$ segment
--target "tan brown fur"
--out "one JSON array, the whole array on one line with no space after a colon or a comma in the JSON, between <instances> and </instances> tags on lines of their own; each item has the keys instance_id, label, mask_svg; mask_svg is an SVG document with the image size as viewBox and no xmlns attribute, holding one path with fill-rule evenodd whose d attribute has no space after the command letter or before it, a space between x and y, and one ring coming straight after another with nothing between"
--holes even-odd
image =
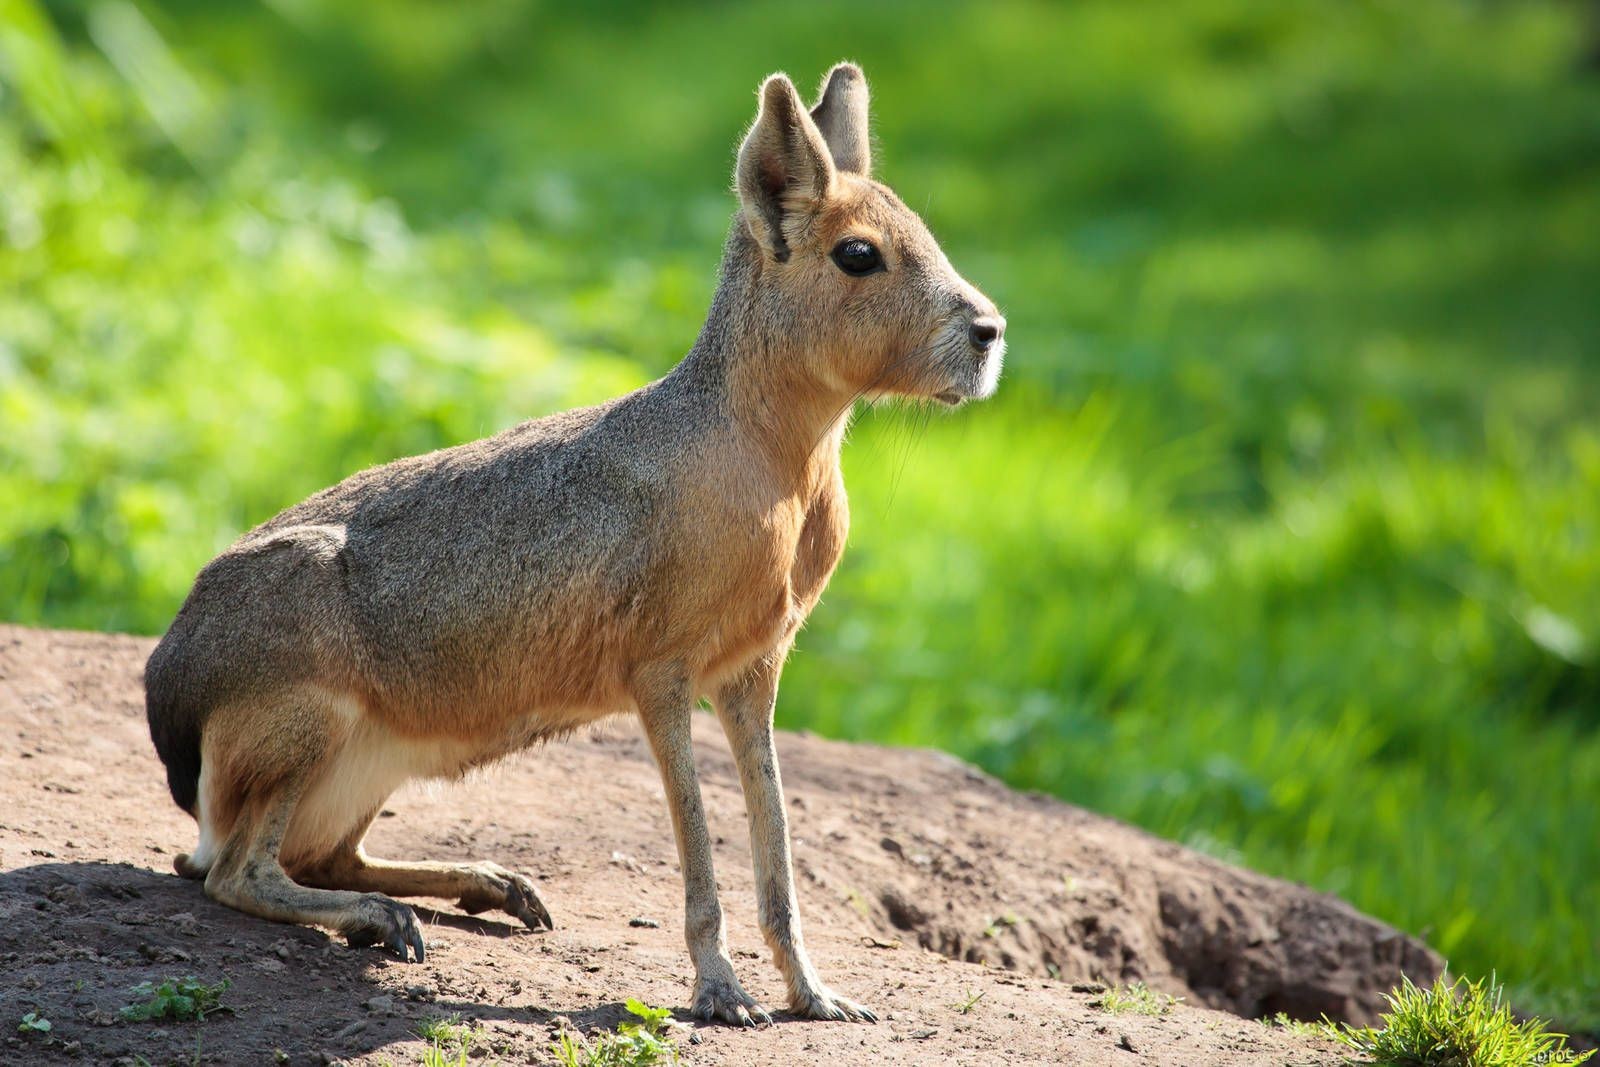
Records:
<instances>
[{"instance_id":1,"label":"tan brown fur","mask_svg":"<svg viewBox=\"0 0 1600 1067\"><path fill-rule=\"evenodd\" d=\"M361 472L264 523L207 566L146 668L149 723L176 799L200 821L201 844L177 866L221 901L264 918L321 924L420 958L424 950L413 913L389 895L454 895L469 912L498 906L535 927L551 922L529 879L487 863L404 863L368 858L360 845L387 793L411 777L449 777L618 711L639 714L663 775L685 877L687 943L696 968L695 1012L739 1023L766 1016L738 984L727 951L688 734L696 700L710 696L731 742L747 799L763 929L788 986L791 1009L811 1017L872 1019L870 1011L826 989L807 958L801 936L771 721L780 671L797 631L816 604L845 546L849 512L838 459L851 409L858 399L901 394L954 404L993 391L1004 323L990 302L955 273L919 219L870 175L866 82L858 69L845 63L830 72L817 107L808 113L785 76L768 78L734 176L740 199L708 321L686 359L667 377L604 405L527 422L487 439ZM852 275L844 258L849 240L869 241L884 269Z\"/></svg>"}]
</instances>

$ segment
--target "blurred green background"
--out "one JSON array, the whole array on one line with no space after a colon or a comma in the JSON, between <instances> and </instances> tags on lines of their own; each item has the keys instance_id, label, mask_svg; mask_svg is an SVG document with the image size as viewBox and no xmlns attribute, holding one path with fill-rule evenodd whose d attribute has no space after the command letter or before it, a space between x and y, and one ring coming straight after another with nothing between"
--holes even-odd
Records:
<instances>
[{"instance_id":1,"label":"blurred green background","mask_svg":"<svg viewBox=\"0 0 1600 1067\"><path fill-rule=\"evenodd\" d=\"M1268 872L1312 883L1429 940L1462 972L1506 979L1521 1007L1600 1029L1600 46L1578 3L1251 3L729 4L687 9L515 2L107 0L85 4L0 0L0 616L19 622L159 633L199 567L247 527L359 467L489 433L529 416L611 395L662 373L686 350L703 316L730 210L729 167L761 76L783 68L808 87L842 56L862 61L874 86L879 171L938 232L955 264L1007 310L1011 357L999 398L950 417L864 411L845 453L854 518L851 548L787 673L779 720L838 736L950 748L999 774Z\"/></svg>"}]
</instances>

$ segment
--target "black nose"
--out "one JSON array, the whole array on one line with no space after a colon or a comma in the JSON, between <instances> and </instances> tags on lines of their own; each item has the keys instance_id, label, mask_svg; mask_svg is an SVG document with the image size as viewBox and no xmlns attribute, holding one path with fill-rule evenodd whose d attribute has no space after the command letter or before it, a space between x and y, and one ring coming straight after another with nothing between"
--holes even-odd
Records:
<instances>
[{"instance_id":1,"label":"black nose","mask_svg":"<svg viewBox=\"0 0 1600 1067\"><path fill-rule=\"evenodd\" d=\"M969 327L969 339L972 346L982 352L986 351L1002 338L1005 327L1005 318L998 316L986 316L974 320Z\"/></svg>"}]
</instances>

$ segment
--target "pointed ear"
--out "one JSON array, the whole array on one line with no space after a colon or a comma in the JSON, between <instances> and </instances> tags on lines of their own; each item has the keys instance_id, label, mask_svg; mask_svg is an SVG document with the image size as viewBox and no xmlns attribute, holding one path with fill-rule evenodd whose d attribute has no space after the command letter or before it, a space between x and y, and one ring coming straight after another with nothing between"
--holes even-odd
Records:
<instances>
[{"instance_id":1,"label":"pointed ear","mask_svg":"<svg viewBox=\"0 0 1600 1067\"><path fill-rule=\"evenodd\" d=\"M735 180L743 211L753 236L780 263L788 260L790 239L833 190L834 166L824 139L807 112L790 80L781 73L768 77L760 89L760 110L739 151Z\"/></svg>"},{"instance_id":2,"label":"pointed ear","mask_svg":"<svg viewBox=\"0 0 1600 1067\"><path fill-rule=\"evenodd\" d=\"M869 90L864 74L854 63L837 64L824 79L818 101L810 114L823 136L838 170L868 176L871 166L869 132Z\"/></svg>"}]
</instances>

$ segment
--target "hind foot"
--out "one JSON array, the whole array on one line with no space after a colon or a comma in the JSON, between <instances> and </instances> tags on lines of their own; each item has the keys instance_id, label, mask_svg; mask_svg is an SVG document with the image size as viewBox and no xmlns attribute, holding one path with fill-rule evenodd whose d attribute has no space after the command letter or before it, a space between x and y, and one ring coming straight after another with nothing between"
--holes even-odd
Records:
<instances>
[{"instance_id":1,"label":"hind foot","mask_svg":"<svg viewBox=\"0 0 1600 1067\"><path fill-rule=\"evenodd\" d=\"M525 875L513 872L494 863L483 862L471 865L468 870L475 884L461 894L458 905L466 913L475 915L488 910L498 908L519 919L531 930L554 929L553 921L532 880Z\"/></svg>"}]
</instances>

